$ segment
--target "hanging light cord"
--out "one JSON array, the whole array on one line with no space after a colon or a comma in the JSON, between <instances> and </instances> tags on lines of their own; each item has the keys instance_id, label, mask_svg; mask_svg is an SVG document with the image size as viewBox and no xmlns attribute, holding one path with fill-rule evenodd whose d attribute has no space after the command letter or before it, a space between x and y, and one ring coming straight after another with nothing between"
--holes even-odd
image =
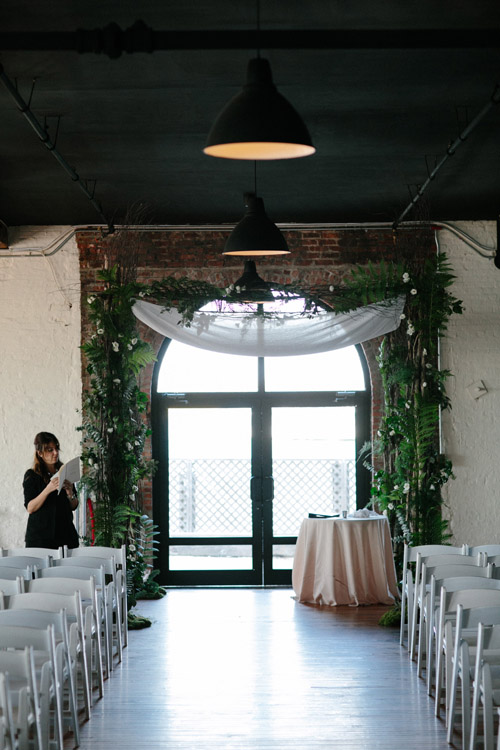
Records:
<instances>
[{"instance_id":1,"label":"hanging light cord","mask_svg":"<svg viewBox=\"0 0 500 750\"><path fill-rule=\"evenodd\" d=\"M260 58L260 0L256 0L256 48L257 58Z\"/></svg>"}]
</instances>

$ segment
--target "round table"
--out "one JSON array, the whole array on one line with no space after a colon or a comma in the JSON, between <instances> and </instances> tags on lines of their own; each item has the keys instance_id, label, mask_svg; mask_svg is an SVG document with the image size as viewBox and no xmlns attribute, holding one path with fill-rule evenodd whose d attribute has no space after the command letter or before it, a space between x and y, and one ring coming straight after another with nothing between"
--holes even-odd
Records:
<instances>
[{"instance_id":1,"label":"round table","mask_svg":"<svg viewBox=\"0 0 500 750\"><path fill-rule=\"evenodd\" d=\"M374 518L307 518L303 520L297 540L292 575L292 584L298 601L328 605L393 604L398 597L398 592L389 526L386 516Z\"/></svg>"}]
</instances>

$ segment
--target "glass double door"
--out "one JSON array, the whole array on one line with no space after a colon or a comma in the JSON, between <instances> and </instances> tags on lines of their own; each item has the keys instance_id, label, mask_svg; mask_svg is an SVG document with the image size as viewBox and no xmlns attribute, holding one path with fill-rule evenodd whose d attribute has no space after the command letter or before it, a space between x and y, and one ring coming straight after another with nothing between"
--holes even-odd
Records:
<instances>
[{"instance_id":1,"label":"glass double door","mask_svg":"<svg viewBox=\"0 0 500 750\"><path fill-rule=\"evenodd\" d=\"M294 547L301 520L310 512L329 514L356 506L356 457L357 432L355 403L331 406L332 400L318 394L296 400L292 394L273 395L239 394L235 397L195 394L183 400L163 394L159 428L163 431L155 489L155 517L160 529L159 581L168 585L290 585Z\"/></svg>"}]
</instances>

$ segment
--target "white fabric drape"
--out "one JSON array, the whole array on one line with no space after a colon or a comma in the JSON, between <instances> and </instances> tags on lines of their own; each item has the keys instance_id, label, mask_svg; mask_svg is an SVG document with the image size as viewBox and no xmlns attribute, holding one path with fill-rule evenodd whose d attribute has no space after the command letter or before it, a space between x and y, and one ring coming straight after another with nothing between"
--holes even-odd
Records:
<instances>
[{"instance_id":1,"label":"white fabric drape","mask_svg":"<svg viewBox=\"0 0 500 750\"><path fill-rule=\"evenodd\" d=\"M396 329L400 323L400 318L405 302L404 296L390 302L368 305L347 313L323 312L310 317L290 314L281 317L267 318L245 313L196 312L190 327L184 326L178 310L162 311L162 306L143 301L137 301L132 309L137 318L150 327L167 337L195 347L224 353L253 356L289 356L318 353L353 345L385 334Z\"/></svg>"}]
</instances>

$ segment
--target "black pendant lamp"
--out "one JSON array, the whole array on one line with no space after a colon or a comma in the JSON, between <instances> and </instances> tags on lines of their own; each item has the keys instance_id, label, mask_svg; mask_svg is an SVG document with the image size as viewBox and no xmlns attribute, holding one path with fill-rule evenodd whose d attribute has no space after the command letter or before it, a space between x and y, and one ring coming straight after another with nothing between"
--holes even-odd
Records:
<instances>
[{"instance_id":1,"label":"black pendant lamp","mask_svg":"<svg viewBox=\"0 0 500 750\"><path fill-rule=\"evenodd\" d=\"M234 290L232 295L233 299L243 303L247 303L262 304L268 302L275 302L275 298L272 292L270 283L265 281L258 275L255 262L251 259L244 262L244 270L242 276L237 279L233 284Z\"/></svg>"},{"instance_id":2,"label":"black pendant lamp","mask_svg":"<svg viewBox=\"0 0 500 750\"><path fill-rule=\"evenodd\" d=\"M236 226L228 238L222 254L248 257L266 255L281 255L290 253L283 234L269 218L265 212L263 200L252 193L248 193L243 196L246 210L243 218Z\"/></svg>"},{"instance_id":3,"label":"black pendant lamp","mask_svg":"<svg viewBox=\"0 0 500 750\"><path fill-rule=\"evenodd\" d=\"M278 91L273 83L271 70L268 60L259 57L249 60L247 72L247 81L241 92L231 99L216 119L209 133L204 151L207 155L231 159L256 160L267 160L297 158L313 154L316 150L304 122L294 108Z\"/></svg>"}]
</instances>

